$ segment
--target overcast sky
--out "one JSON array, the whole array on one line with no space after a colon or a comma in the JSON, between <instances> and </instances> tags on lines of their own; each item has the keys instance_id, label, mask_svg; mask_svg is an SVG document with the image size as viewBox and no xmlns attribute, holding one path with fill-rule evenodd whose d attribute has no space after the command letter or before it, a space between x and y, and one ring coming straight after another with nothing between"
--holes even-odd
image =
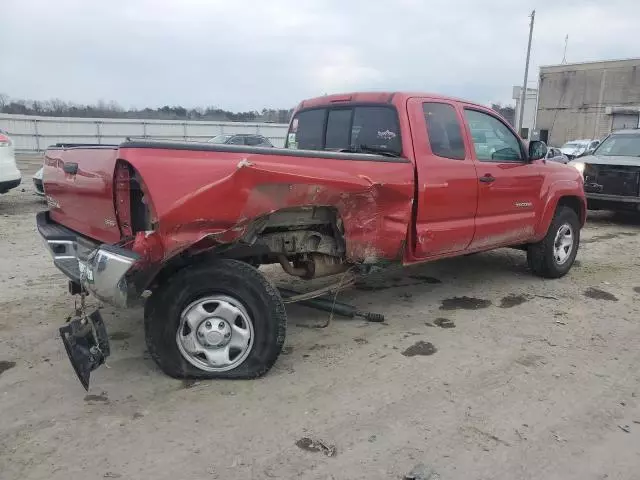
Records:
<instances>
[{"instance_id":1,"label":"overcast sky","mask_svg":"<svg viewBox=\"0 0 640 480\"><path fill-rule=\"evenodd\" d=\"M0 8L0 92L13 97L46 100L54 97L84 103L113 99L125 107L180 105L187 107L213 105L232 110L293 107L303 98L336 92L358 90L415 90L449 94L484 103L510 101L512 85L522 84L530 9L537 8L529 86L536 86L538 66L561 63L565 36L569 34L567 61L574 62L640 56L639 0L386 0L2 0Z\"/></svg>"}]
</instances>

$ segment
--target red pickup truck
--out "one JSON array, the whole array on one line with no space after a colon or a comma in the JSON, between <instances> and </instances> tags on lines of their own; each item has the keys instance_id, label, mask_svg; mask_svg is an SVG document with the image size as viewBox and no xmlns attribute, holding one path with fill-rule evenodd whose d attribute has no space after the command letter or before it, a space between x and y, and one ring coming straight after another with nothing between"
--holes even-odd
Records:
<instances>
[{"instance_id":1,"label":"red pickup truck","mask_svg":"<svg viewBox=\"0 0 640 480\"><path fill-rule=\"evenodd\" d=\"M145 331L149 352L164 372L175 377L224 378L253 378L266 373L278 357L285 338L286 314L281 296L259 270L258 265L278 263L289 273L307 279L393 262L406 265L503 247L526 249L529 267L536 275L554 279L567 273L575 260L586 215L583 179L577 169L545 160L546 146L537 140L525 144L499 115L484 106L440 96L404 93L355 93L326 96L301 102L293 114L284 149L135 140L115 145L55 145L45 152L44 180L49 210L38 215L37 225L57 265L70 279L70 291L75 294L89 293L101 300L124 308L144 302ZM109 351L100 315L81 313L60 332L80 377L97 367Z\"/></svg>"}]
</instances>

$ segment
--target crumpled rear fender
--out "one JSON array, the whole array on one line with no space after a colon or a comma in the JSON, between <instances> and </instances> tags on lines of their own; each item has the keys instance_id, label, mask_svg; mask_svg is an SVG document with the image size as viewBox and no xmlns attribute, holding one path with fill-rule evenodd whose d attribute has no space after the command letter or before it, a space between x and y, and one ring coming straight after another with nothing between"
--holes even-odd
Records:
<instances>
[{"instance_id":1,"label":"crumpled rear fender","mask_svg":"<svg viewBox=\"0 0 640 480\"><path fill-rule=\"evenodd\" d=\"M343 224L347 260L354 262L375 262L400 258L407 236L413 201L413 165L409 163L374 161L353 161L318 158L278 157L277 151L272 154L251 154L220 152L203 152L132 148L121 150L121 157L135 167L146 185L157 217L157 228L149 240L162 243L162 259L150 257L150 261L165 261L195 244L207 239L215 245L235 243L249 233L256 221L278 210L305 207L323 206L335 208Z\"/></svg>"}]
</instances>

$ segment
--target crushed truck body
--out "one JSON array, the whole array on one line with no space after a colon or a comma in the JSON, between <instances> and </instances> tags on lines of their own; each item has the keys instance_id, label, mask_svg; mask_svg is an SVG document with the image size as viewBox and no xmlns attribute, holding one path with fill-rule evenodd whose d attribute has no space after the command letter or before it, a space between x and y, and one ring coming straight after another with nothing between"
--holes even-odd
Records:
<instances>
[{"instance_id":1,"label":"crushed truck body","mask_svg":"<svg viewBox=\"0 0 640 480\"><path fill-rule=\"evenodd\" d=\"M575 260L586 213L582 179L576 169L544 160L546 146L540 142L523 143L504 120L486 107L450 98L408 93L356 93L323 97L302 102L294 113L284 149L194 143L135 140L112 146L59 144L47 149L43 176L49 210L38 215L37 226L57 266L70 278L70 293L83 297L87 294L124 309L144 302L147 345L153 358L166 373L175 377L216 378L254 378L267 372L279 355L286 331L286 315L280 295L258 269L259 265L278 264L288 273L308 280L349 271L365 273L372 265L409 264L503 247L526 249L531 270L542 277L555 278L566 274ZM77 340L89 353L69 354L75 367L97 368L105 340L80 327L92 323L91 315L79 310L74 319L76 340L67 328L66 343Z\"/></svg>"}]
</instances>

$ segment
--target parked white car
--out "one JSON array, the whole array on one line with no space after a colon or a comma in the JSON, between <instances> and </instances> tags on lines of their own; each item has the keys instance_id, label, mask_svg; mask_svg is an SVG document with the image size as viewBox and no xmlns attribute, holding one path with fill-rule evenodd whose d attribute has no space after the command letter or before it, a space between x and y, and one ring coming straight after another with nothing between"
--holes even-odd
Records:
<instances>
[{"instance_id":1,"label":"parked white car","mask_svg":"<svg viewBox=\"0 0 640 480\"><path fill-rule=\"evenodd\" d=\"M13 143L7 132L0 130L0 194L3 194L16 187L21 183L21 173L17 168Z\"/></svg>"},{"instance_id":2,"label":"parked white car","mask_svg":"<svg viewBox=\"0 0 640 480\"><path fill-rule=\"evenodd\" d=\"M580 156L588 153L594 150L599 145L600 141L596 139L581 139L567 142L561 148L560 146L560 151L565 155L571 160Z\"/></svg>"},{"instance_id":3,"label":"parked white car","mask_svg":"<svg viewBox=\"0 0 640 480\"><path fill-rule=\"evenodd\" d=\"M32 178L34 185L36 195L43 196L45 195L43 183L43 167L41 167L33 176Z\"/></svg>"}]
</instances>

